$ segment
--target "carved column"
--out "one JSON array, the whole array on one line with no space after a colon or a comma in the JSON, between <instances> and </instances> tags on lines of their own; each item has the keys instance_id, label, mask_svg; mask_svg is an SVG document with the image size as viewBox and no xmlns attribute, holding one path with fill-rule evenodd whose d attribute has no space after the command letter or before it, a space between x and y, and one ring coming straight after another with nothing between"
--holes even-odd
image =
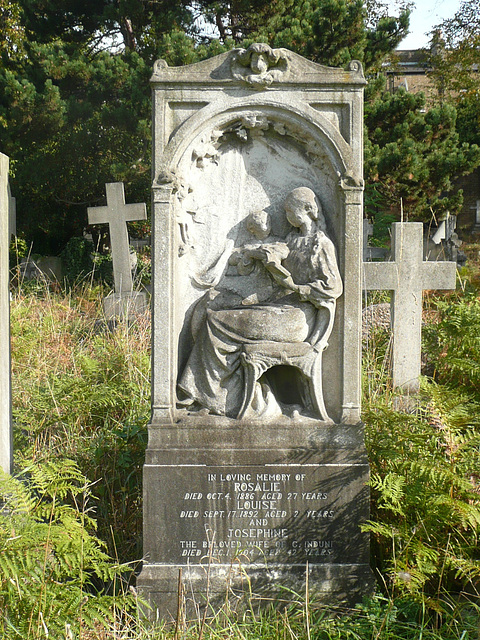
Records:
<instances>
[{"instance_id":1,"label":"carved column","mask_svg":"<svg viewBox=\"0 0 480 640\"><path fill-rule=\"evenodd\" d=\"M176 360L176 350L173 343L174 337L173 327L175 303L173 287L173 268L174 242L173 223L170 211L173 197L174 183L170 181L162 184L155 184L153 188L153 218L154 222L152 250L152 272L154 287L152 309L152 423L157 423L161 421L172 421L175 404Z\"/></svg>"},{"instance_id":2,"label":"carved column","mask_svg":"<svg viewBox=\"0 0 480 640\"><path fill-rule=\"evenodd\" d=\"M344 281L344 297L343 338L344 342L342 423L354 424L360 420L361 390L361 281L362 249L363 185L353 183L347 179L342 179L340 182L345 210Z\"/></svg>"}]
</instances>

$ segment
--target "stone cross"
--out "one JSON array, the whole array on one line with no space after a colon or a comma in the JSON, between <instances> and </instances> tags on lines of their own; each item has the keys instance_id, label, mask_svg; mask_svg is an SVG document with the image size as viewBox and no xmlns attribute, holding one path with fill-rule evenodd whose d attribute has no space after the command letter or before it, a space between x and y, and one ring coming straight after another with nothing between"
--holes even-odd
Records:
<instances>
[{"instance_id":1,"label":"stone cross","mask_svg":"<svg viewBox=\"0 0 480 640\"><path fill-rule=\"evenodd\" d=\"M9 230L8 174L9 168L9 158L0 152L0 466L5 472L10 473L12 464L11 406L10 350L9 285L9 245L10 241Z\"/></svg>"},{"instance_id":2,"label":"stone cross","mask_svg":"<svg viewBox=\"0 0 480 640\"><path fill-rule=\"evenodd\" d=\"M88 216L89 224L108 224L109 228L113 266L115 290L117 294L129 293L133 292L128 232L126 223L130 221L143 220L147 218L145 203L125 204L124 184L120 183L106 183L107 206L93 207L88 207Z\"/></svg>"},{"instance_id":3,"label":"stone cross","mask_svg":"<svg viewBox=\"0 0 480 640\"><path fill-rule=\"evenodd\" d=\"M406 393L416 393L419 389L419 379L421 367L421 345L422 295L424 290L439 289L454 289L456 281L456 266L455 262L423 261L423 223L393 223L392 252L393 261L376 263L364 262L364 290L389 290L393 292L391 307L393 338L393 353L392 364L393 386L402 390Z\"/></svg>"},{"instance_id":4,"label":"stone cross","mask_svg":"<svg viewBox=\"0 0 480 640\"><path fill-rule=\"evenodd\" d=\"M480 229L480 199L478 199L475 205L470 208L475 210L475 228L476 230Z\"/></svg>"}]
</instances>

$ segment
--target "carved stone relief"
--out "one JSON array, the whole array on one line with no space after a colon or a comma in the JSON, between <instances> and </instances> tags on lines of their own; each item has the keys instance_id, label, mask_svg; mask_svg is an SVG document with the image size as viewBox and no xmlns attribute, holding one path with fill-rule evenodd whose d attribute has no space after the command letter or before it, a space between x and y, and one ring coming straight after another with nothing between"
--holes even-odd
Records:
<instances>
[{"instance_id":1,"label":"carved stone relief","mask_svg":"<svg viewBox=\"0 0 480 640\"><path fill-rule=\"evenodd\" d=\"M322 389L322 357L335 320L336 299L341 295L342 287L334 243L337 210L336 195L338 178L320 146L302 144L302 133L283 123L250 111L234 121L222 131L215 130L201 136L182 167L182 173L189 176L188 185L176 178L176 214L181 298L177 304L180 325L178 391L179 406L188 411L203 411L235 418L275 419L282 415L304 415L329 420ZM282 393L282 370L286 365L297 371L298 387L291 396Z\"/></svg>"},{"instance_id":2,"label":"carved stone relief","mask_svg":"<svg viewBox=\"0 0 480 640\"><path fill-rule=\"evenodd\" d=\"M243 81L252 88L263 89L271 85L274 81L278 82L287 78L289 68L288 59L288 51L281 49L272 49L269 45L261 43L254 43L246 49L239 49L235 51L232 57L231 66L232 74L235 79Z\"/></svg>"}]
</instances>

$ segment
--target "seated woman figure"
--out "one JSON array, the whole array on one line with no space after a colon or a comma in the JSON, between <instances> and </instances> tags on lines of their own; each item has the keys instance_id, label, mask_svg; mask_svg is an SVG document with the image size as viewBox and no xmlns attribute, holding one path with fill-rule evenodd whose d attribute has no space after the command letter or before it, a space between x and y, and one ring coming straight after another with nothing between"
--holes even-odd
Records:
<instances>
[{"instance_id":1,"label":"seated woman figure","mask_svg":"<svg viewBox=\"0 0 480 640\"><path fill-rule=\"evenodd\" d=\"M337 263L334 245L325 233L325 221L313 191L305 186L289 192L284 204L287 219L294 229L283 242L264 242L245 246L236 252L232 259L241 273L254 268L264 269L270 275L273 285L270 297L259 304L251 304L251 295L242 305L232 308L218 308L218 303L207 304L204 319L197 326L193 349L178 382L179 394L186 396L186 402L208 409L212 413L234 417L238 415L245 391L244 373L241 360L242 345L268 341L276 343L307 342L315 343L319 338L316 321L318 310L325 307L330 315L334 312L336 298L342 294L342 284ZM272 392L264 386L258 391L268 405L275 401ZM266 409L256 402L257 413L261 414Z\"/></svg>"}]
</instances>

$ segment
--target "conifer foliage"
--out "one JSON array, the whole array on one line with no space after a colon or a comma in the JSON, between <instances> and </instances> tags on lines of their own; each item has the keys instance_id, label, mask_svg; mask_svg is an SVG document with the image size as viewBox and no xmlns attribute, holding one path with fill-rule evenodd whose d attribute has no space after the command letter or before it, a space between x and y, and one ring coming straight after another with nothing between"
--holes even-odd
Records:
<instances>
[{"instance_id":1,"label":"conifer foliage","mask_svg":"<svg viewBox=\"0 0 480 640\"><path fill-rule=\"evenodd\" d=\"M365 106L365 123L368 134L365 141L365 165L368 214L373 213L369 205L373 191L382 196L380 207L384 209L393 208L399 210L399 204L402 200L404 210L410 219L429 221L433 214L438 216L447 211L458 212L463 201L462 192L453 188L453 179L471 172L480 162L480 147L461 141L456 128L457 114L454 105L445 103L432 106L427 111L423 94L411 94L402 89L393 94L382 90L372 96L373 84Z\"/></svg>"},{"instance_id":2,"label":"conifer foliage","mask_svg":"<svg viewBox=\"0 0 480 640\"><path fill-rule=\"evenodd\" d=\"M154 60L163 57L172 66L192 63L235 46L245 46L254 40L293 50L317 62L332 66L345 66L352 58L363 62L370 83L367 128L371 143L366 145L367 180L383 198L383 207L398 206L399 196L409 205L411 217L422 217L430 207L457 211L461 198L450 195L442 199L441 194L450 190L453 178L473 169L480 161L479 153L455 139L455 112L447 109L425 115L420 99L392 98L375 90L382 61L401 41L408 31L409 11L405 7L392 17L382 3L357 0L295 0L218 2L211 0L123 0L119 2L69 0L60 7L54 0L0 0L0 18L4 27L0 34L0 147L11 159L13 192L17 199L19 229L29 241L35 241L34 252L59 254L72 236L80 236L87 223L86 208L103 203L104 182L125 181L132 201L149 201L150 175L150 91L148 82ZM405 116L402 129L398 120L401 113Z\"/></svg>"}]
</instances>

